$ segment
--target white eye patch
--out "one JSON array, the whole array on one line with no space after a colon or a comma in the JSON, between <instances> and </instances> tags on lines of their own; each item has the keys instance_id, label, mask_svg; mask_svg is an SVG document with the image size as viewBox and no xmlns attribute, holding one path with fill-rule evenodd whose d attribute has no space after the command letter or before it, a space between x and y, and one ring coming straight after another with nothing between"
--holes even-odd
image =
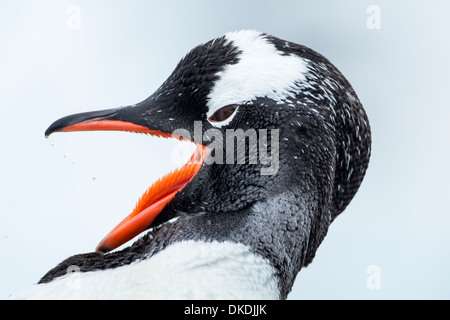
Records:
<instances>
[{"instance_id":1,"label":"white eye patch","mask_svg":"<svg viewBox=\"0 0 450 320\"><path fill-rule=\"evenodd\" d=\"M260 32L244 30L225 34L226 39L239 49L240 53L238 63L225 66L224 70L216 74L220 77L215 83L211 91L208 96L207 105L209 109L207 116L208 119L221 108L231 104L242 104L253 100L259 97L265 97L273 99L277 101L282 101L288 97L294 97L293 92L299 90L295 84L305 79L305 75L307 71L307 66L305 61L296 55L284 55L268 40ZM212 126L221 127L230 123L236 114L236 112L224 121L220 122L211 122Z\"/></svg>"}]
</instances>

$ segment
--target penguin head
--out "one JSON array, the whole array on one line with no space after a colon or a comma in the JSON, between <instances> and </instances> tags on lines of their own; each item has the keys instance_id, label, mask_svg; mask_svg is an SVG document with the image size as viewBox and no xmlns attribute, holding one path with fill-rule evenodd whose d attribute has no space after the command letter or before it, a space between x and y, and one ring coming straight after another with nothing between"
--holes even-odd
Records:
<instances>
[{"instance_id":1,"label":"penguin head","mask_svg":"<svg viewBox=\"0 0 450 320\"><path fill-rule=\"evenodd\" d=\"M150 97L135 105L107 110L88 112L62 118L51 125L46 132L46 136L56 131L76 130L73 125L89 121L92 127L92 119L122 121L145 127L150 130L170 133L180 128L187 129L193 135L193 121L202 121L202 129L216 128L221 129L236 128L247 122L254 124L256 120L267 121L267 113L270 109L250 111L250 106L259 109L268 105L254 102L259 99L265 100L269 104L273 102L281 104L288 98L294 98L298 89L297 84L305 79L304 75L308 68L304 60L295 55L280 51L267 35L259 32L245 30L230 33L194 48L180 61L170 76ZM260 119L254 119L255 114L261 114ZM239 111L244 105L247 112ZM239 114L237 121L232 120ZM85 126L86 130L91 129Z\"/></svg>"},{"instance_id":2,"label":"penguin head","mask_svg":"<svg viewBox=\"0 0 450 320\"><path fill-rule=\"evenodd\" d=\"M370 152L370 133L366 116L350 84L328 60L308 48L255 31L239 31L230 33L194 48L180 61L171 75L150 97L135 105L112 109L75 114L57 120L45 131L46 137L55 132L106 130L118 130L147 133L152 135L190 140L197 145L196 151L185 166L164 177L146 191L131 214L115 228L96 249L105 252L115 248L146 229L159 225L173 218L176 212L223 211L237 211L289 188L316 188L327 210L328 220L334 219L348 204L358 188L366 169Z\"/></svg>"}]
</instances>

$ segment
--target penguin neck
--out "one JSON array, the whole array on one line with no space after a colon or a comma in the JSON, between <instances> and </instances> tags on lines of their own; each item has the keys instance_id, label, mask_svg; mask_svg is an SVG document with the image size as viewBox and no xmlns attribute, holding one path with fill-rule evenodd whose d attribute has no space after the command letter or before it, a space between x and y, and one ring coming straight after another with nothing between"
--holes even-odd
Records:
<instances>
[{"instance_id":1,"label":"penguin neck","mask_svg":"<svg viewBox=\"0 0 450 320\"><path fill-rule=\"evenodd\" d=\"M325 236L329 223L325 213L328 208L322 207L318 200L317 193L308 188L307 192L295 188L262 201L258 201L249 207L239 211L227 212L202 212L184 217L156 233L153 242L164 244L156 248L155 253L175 243L190 240L201 242L229 242L246 246L250 251L264 259L272 266L276 276L281 299L285 299L290 291L298 272L312 260L315 251Z\"/></svg>"},{"instance_id":2,"label":"penguin neck","mask_svg":"<svg viewBox=\"0 0 450 320\"><path fill-rule=\"evenodd\" d=\"M255 253L267 260L276 270L281 297L285 298L291 289L297 274L301 268L311 262L318 247L325 236L331 221L330 215L332 202L332 185L334 178L334 148L331 141L323 140L318 145L310 140L317 139L317 135L300 133L297 126L289 126L280 131L280 161L278 173L269 177L260 175L261 166L241 165L224 165L220 166L210 165L205 166L186 188L168 206L164 213L170 216L183 215L174 225L169 227L169 243L186 240L213 241L229 241L246 245ZM331 165L324 165L316 159L319 157ZM301 148L309 152L301 152Z\"/></svg>"},{"instance_id":3,"label":"penguin neck","mask_svg":"<svg viewBox=\"0 0 450 320\"><path fill-rule=\"evenodd\" d=\"M322 207L317 198L317 193L309 191L305 192L294 189L277 195L264 201L257 202L246 212L240 212L245 214L244 220L234 234L229 236L231 240L248 245L257 254L267 259L276 271L281 298L285 299L291 290L298 272L312 261L316 250L325 236L329 225L329 220L325 217L329 207Z\"/></svg>"}]
</instances>

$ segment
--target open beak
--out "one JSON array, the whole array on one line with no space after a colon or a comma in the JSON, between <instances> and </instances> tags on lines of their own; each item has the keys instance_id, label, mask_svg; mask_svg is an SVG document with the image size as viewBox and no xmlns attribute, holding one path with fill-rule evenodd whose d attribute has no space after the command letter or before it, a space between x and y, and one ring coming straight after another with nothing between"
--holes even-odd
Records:
<instances>
[{"instance_id":1,"label":"open beak","mask_svg":"<svg viewBox=\"0 0 450 320\"><path fill-rule=\"evenodd\" d=\"M108 252L118 247L150 227L154 220L163 209L175 196L180 191L190 182L200 169L209 150L203 145L196 144L196 149L190 160L182 167L167 174L149 187L139 200L132 212L109 233L105 237L96 248L96 251L103 252ZM132 107L120 108L76 114L64 117L56 121L46 130L45 135L47 137L55 132L92 131L126 131L147 134L167 138L172 137L180 139L186 139L182 137L158 130L153 130L139 124L133 123L133 119L127 120L120 111L126 108L134 108Z\"/></svg>"}]
</instances>

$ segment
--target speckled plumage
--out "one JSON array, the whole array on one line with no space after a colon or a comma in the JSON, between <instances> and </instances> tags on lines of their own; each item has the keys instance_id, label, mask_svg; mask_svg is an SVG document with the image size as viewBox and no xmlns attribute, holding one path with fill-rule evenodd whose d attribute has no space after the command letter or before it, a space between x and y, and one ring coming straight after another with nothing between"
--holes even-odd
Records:
<instances>
[{"instance_id":1,"label":"speckled plumage","mask_svg":"<svg viewBox=\"0 0 450 320\"><path fill-rule=\"evenodd\" d=\"M193 133L193 121L202 121L204 131L215 126L225 133L225 129L280 129L279 170L274 176L261 176L260 171L262 164L205 164L196 176L165 208L152 224L153 228L128 248L107 254L90 253L71 257L47 273L39 283L47 283L65 274L68 266L77 264L82 272L120 267L138 260L148 259L175 243L187 240L206 242L233 242L248 246L251 251L267 260L276 271L280 299L286 298L300 269L311 262L331 223L347 206L359 188L369 163L371 142L369 122L356 94L347 80L326 58L306 47L253 31L242 31L213 40L194 49L180 62L171 76L152 96L135 106L121 109L111 115L111 119L125 119L152 129L170 132L183 127ZM270 92L252 97L251 93L242 94L243 101L238 101L239 89L229 103L241 105L230 122L222 126L212 125L207 119L211 112L214 86L224 78L229 66L238 64L245 48L237 44L236 38L250 47L255 39L280 56L276 63L283 63L282 57L289 57L291 62L303 66L297 80L290 82L288 88L271 86ZM250 72L249 79L256 79L263 68L272 68L266 63L255 67L246 67L241 80ZM225 101L223 89L217 101ZM176 222L166 223L177 216Z\"/></svg>"}]
</instances>

